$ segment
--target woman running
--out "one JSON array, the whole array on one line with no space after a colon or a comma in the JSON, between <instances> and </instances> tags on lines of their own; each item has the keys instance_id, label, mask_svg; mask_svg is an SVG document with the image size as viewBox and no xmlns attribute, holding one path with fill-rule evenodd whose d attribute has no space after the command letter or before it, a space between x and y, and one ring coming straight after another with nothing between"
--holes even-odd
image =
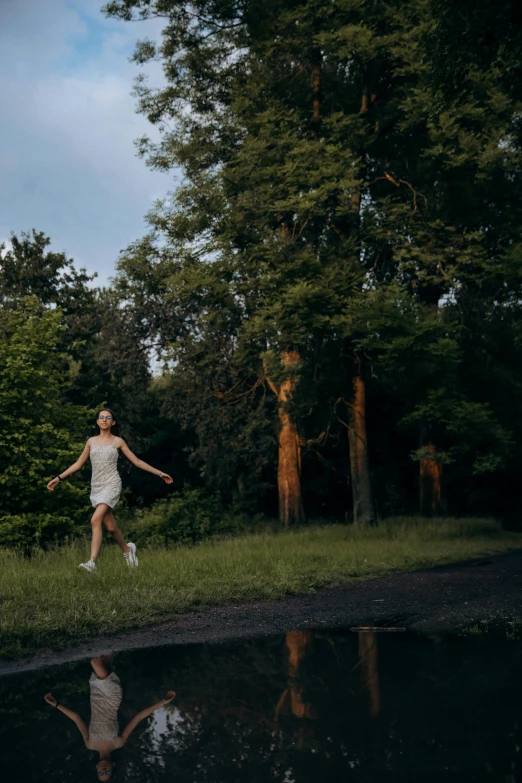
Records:
<instances>
[{"instance_id":1,"label":"woman running","mask_svg":"<svg viewBox=\"0 0 522 783\"><path fill-rule=\"evenodd\" d=\"M79 567L93 573L97 570L96 563L102 543L102 521L121 548L128 566L138 567L135 544L131 542L126 543L113 515L112 510L119 501L122 485L117 468L118 454L119 450L137 467L161 477L168 485L174 480L167 474L151 466L134 455L119 434L117 421L114 413L108 407L98 411L96 423L98 435L88 439L82 454L76 462L48 483L47 488L53 491L59 482L80 469L90 455L92 467L91 492L90 499L95 510L91 519L92 532L91 557L87 563L80 563Z\"/></svg>"},{"instance_id":2,"label":"woman running","mask_svg":"<svg viewBox=\"0 0 522 783\"><path fill-rule=\"evenodd\" d=\"M122 689L119 678L112 669L113 654L100 656L91 660L93 672L89 681L90 689L91 717L88 727L79 714L59 703L52 693L47 693L44 698L47 703L60 711L73 721L81 733L87 749L97 751L99 755L96 770L99 782L111 780L115 766L111 758L112 751L123 747L131 733L142 720L171 701L175 696L175 691L168 691L162 699L136 714L123 731L119 732L118 712L122 698Z\"/></svg>"}]
</instances>

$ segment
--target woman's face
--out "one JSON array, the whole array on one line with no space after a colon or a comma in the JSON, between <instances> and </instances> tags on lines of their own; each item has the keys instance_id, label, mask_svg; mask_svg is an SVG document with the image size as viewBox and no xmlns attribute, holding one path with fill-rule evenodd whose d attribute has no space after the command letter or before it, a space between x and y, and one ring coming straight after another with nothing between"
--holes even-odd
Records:
<instances>
[{"instance_id":1,"label":"woman's face","mask_svg":"<svg viewBox=\"0 0 522 783\"><path fill-rule=\"evenodd\" d=\"M110 412L106 410L102 410L98 415L97 423L101 431L110 431L115 422L114 418Z\"/></svg>"},{"instance_id":2,"label":"woman's face","mask_svg":"<svg viewBox=\"0 0 522 783\"><path fill-rule=\"evenodd\" d=\"M107 759L104 759L99 761L96 765L97 776L99 781L107 781L111 780L113 768L114 766L113 762Z\"/></svg>"}]
</instances>

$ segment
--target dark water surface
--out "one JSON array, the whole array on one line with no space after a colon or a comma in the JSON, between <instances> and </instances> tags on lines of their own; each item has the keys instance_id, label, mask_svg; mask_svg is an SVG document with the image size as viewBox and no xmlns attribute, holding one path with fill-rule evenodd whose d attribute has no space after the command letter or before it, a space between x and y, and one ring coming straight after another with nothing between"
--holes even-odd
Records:
<instances>
[{"instance_id":1,"label":"dark water surface","mask_svg":"<svg viewBox=\"0 0 522 783\"><path fill-rule=\"evenodd\" d=\"M113 666L121 681L124 696L119 710L120 732L140 710L157 702L170 689L176 690L175 700L143 719L130 735L124 747L113 752L114 781L226 783L307 783L329 781L517 781L521 778L522 714L522 641L494 638L490 635L425 639L398 633L292 631L285 635L230 644L176 646L116 655ZM97 753L86 749L80 731L67 716L45 704L44 695L51 691L62 704L79 713L88 725L90 661L0 678L0 765L2 781L97 781Z\"/></svg>"}]
</instances>

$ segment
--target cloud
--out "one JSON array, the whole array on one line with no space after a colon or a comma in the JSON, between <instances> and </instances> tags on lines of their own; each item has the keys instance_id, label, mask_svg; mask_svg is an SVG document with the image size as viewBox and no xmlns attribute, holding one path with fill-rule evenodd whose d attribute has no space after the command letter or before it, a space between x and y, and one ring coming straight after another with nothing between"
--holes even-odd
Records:
<instances>
[{"instance_id":1,"label":"cloud","mask_svg":"<svg viewBox=\"0 0 522 783\"><path fill-rule=\"evenodd\" d=\"M10 61L9 72L18 78L33 77L37 67L42 73L55 62L59 62L71 54L78 39L87 34L87 26L81 14L75 11L68 0L47 0L43 3L39 0L2 0L0 7L1 58L4 66Z\"/></svg>"},{"instance_id":2,"label":"cloud","mask_svg":"<svg viewBox=\"0 0 522 783\"><path fill-rule=\"evenodd\" d=\"M98 271L103 283L111 275L119 251L145 232L144 216L153 201L174 186L175 177L148 170L143 160L136 158L134 140L143 134L154 135L155 131L144 118L135 113L135 101L130 92L139 69L128 61L136 39L160 34L159 20L133 25L103 18L96 0L0 0L0 103L3 113L0 153L0 236L35 228L49 234L55 250L62 250L92 271ZM155 83L162 77L157 66L151 70Z\"/></svg>"},{"instance_id":3,"label":"cloud","mask_svg":"<svg viewBox=\"0 0 522 783\"><path fill-rule=\"evenodd\" d=\"M0 236L0 259L4 258L8 252L12 251L12 244L10 240L11 239L5 238L2 239Z\"/></svg>"}]
</instances>

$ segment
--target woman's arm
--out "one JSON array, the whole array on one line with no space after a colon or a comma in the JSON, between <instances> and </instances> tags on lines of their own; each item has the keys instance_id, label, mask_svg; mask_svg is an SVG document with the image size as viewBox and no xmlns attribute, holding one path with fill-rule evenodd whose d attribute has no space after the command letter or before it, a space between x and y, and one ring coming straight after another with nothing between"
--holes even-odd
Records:
<instances>
[{"instance_id":1,"label":"woman's arm","mask_svg":"<svg viewBox=\"0 0 522 783\"><path fill-rule=\"evenodd\" d=\"M137 467L158 476L164 480L167 484L171 484L174 480L169 475L153 467L137 457L129 448L123 439L119 438L118 440L117 447L121 449L122 453Z\"/></svg>"},{"instance_id":2,"label":"woman's arm","mask_svg":"<svg viewBox=\"0 0 522 783\"><path fill-rule=\"evenodd\" d=\"M168 703L175 697L175 691L168 691L164 698L158 702L148 707L136 714L126 727L122 733L121 736L125 743L131 733L142 720L150 715L156 710Z\"/></svg>"},{"instance_id":3,"label":"woman's arm","mask_svg":"<svg viewBox=\"0 0 522 783\"><path fill-rule=\"evenodd\" d=\"M50 692L44 696L46 702L63 713L74 722L80 731L85 742L88 742L89 736L87 726L79 714L58 703L55 697Z\"/></svg>"},{"instance_id":4,"label":"woman's arm","mask_svg":"<svg viewBox=\"0 0 522 783\"><path fill-rule=\"evenodd\" d=\"M90 438L86 444L82 453L76 462L71 466L58 475L60 477L55 477L48 483L47 488L52 491L58 484L60 479L63 479L75 472L76 472L85 464L90 452Z\"/></svg>"}]
</instances>

